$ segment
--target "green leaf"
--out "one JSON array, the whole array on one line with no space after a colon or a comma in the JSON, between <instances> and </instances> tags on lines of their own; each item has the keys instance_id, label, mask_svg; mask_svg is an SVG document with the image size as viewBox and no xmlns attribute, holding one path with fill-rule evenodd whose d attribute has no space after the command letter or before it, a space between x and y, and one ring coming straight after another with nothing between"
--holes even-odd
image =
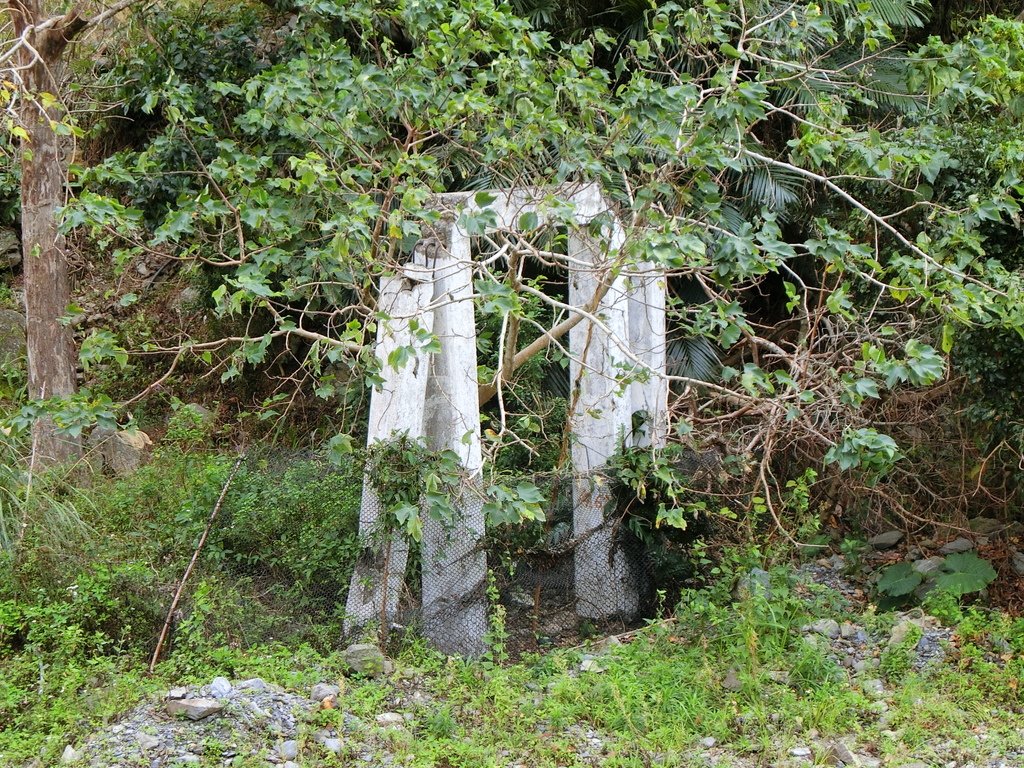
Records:
<instances>
[{"instance_id":1,"label":"green leaf","mask_svg":"<svg viewBox=\"0 0 1024 768\"><path fill-rule=\"evenodd\" d=\"M923 580L923 575L914 569L911 563L902 562L885 569L877 584L878 591L889 596L896 597L908 594L918 587Z\"/></svg>"},{"instance_id":2,"label":"green leaf","mask_svg":"<svg viewBox=\"0 0 1024 768\"><path fill-rule=\"evenodd\" d=\"M943 565L941 574L936 578L936 586L943 590L959 595L982 590L996 578L996 572L990 563L973 552L951 554L947 557Z\"/></svg>"}]
</instances>

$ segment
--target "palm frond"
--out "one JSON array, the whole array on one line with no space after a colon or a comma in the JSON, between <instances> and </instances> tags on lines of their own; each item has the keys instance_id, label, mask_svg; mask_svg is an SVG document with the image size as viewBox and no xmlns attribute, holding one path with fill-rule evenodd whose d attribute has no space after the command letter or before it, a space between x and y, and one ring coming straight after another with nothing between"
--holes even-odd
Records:
<instances>
[{"instance_id":1,"label":"palm frond","mask_svg":"<svg viewBox=\"0 0 1024 768\"><path fill-rule=\"evenodd\" d=\"M666 370L669 376L677 376L707 382L713 382L719 379L722 367L717 347L711 340L701 336L682 336L669 341L666 353L667 361Z\"/></svg>"}]
</instances>

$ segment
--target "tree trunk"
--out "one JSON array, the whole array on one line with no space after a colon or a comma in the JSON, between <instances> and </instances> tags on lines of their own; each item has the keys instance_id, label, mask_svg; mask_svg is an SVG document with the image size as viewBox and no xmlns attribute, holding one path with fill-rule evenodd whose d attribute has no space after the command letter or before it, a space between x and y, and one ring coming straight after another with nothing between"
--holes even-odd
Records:
<instances>
[{"instance_id":1,"label":"tree trunk","mask_svg":"<svg viewBox=\"0 0 1024 768\"><path fill-rule=\"evenodd\" d=\"M27 332L28 380L29 396L34 400L65 397L75 393L77 359L70 329L60 322L70 303L70 283L64 239L58 231L56 212L63 203L65 191L65 172L60 153L59 138L51 126L62 117L56 108L44 106L41 94L57 95L57 86L54 75L67 42L63 27L55 27L41 33L29 32L27 38L32 47L23 46L18 53L23 84L19 114L21 125L28 137L22 140L21 220ZM52 418L38 419L33 428L33 461L35 466L50 466L75 460L81 453L80 440L58 433ZM30 25L37 25L45 18L38 0L26 2L12 1L9 5L16 32L22 35Z\"/></svg>"}]
</instances>

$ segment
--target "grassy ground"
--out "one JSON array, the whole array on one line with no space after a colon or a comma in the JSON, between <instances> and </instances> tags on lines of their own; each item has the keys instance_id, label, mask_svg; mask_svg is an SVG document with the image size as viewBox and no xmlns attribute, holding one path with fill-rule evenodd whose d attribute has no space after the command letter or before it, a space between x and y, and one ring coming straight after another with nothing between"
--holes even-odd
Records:
<instances>
[{"instance_id":1,"label":"grassy ground","mask_svg":"<svg viewBox=\"0 0 1024 768\"><path fill-rule=\"evenodd\" d=\"M886 648L879 673L886 690L868 696L858 679L829 659L826 645L807 641L801 627L814 616L836 615L837 596L819 591L809 600L786 587L791 578L779 572L771 601L756 597L739 603L717 603L710 591L689 593L674 615L613 643L566 650L503 665L500 638L488 658L473 662L446 659L411 641L398 654L398 673L383 681L348 680L336 708L309 713L300 728L301 766L390 764L418 766L678 766L701 765L744 766L826 762L829 745L838 740L867 760L895 766L917 761L927 765L1020 765L1024 759L1024 722L1019 688L1024 674L1024 631L1020 625L977 611L960 612L946 662L914 672L907 647ZM208 682L215 674L237 679L257 676L304 695L315 682L343 678L341 657L304 648L265 646L243 651L213 647L172 657L149 679L138 664L104 656L50 668L28 648L2 660L4 681L26 678L22 666L40 661L39 677L57 673L61 680L42 682L44 693L1 684L8 716L0 740L1 765L54 764L66 744L78 744L142 701L156 701L171 685ZM352 715L367 723L386 710L410 715L404 728L351 735L339 756L330 756L314 744L313 734ZM877 636L884 636L893 617L869 613L851 617ZM265 761L237 758L234 765L266 765ZM218 753L202 764L225 765Z\"/></svg>"},{"instance_id":2,"label":"grassy ground","mask_svg":"<svg viewBox=\"0 0 1024 768\"><path fill-rule=\"evenodd\" d=\"M500 611L496 613L487 657L471 662L442 658L413 638L392 649L400 671L384 681L349 680L335 710L303 711L299 734L302 768L322 765L499 766L747 766L825 763L837 740L859 755L863 765L1024 766L1024 622L961 604L950 596L928 599L943 646L941 662L918 669L914 632L901 642L888 642L898 618L815 583L785 564L772 570L771 591L736 600L732 588L743 573L767 559L756 550L722 558L706 588L687 592L656 621L615 643L597 641L509 663ZM139 707L159 707L164 692L177 685L260 677L306 699L313 683L339 680L346 671L336 648L339 619L322 598L344 587L358 543L338 531L356 529L358 473L329 469L318 459L289 457L285 467L263 459L245 468L230 497L176 623L172 645L153 677L144 672L166 605L230 467L228 459L169 448L129 480L95 480L72 525L44 513L28 528L19 556L0 563L0 766L56 766L66 745L82 746ZM839 664L834 642L804 631L807 624L825 618L854 623L871 638L862 651L876 665L859 674ZM330 756L316 743L316 732L343 722L346 714L371 725L346 737L341 754ZM267 766L265 759L235 756L230 763L212 749L203 765ZM378 730L372 725L383 711L409 715L402 729Z\"/></svg>"}]
</instances>

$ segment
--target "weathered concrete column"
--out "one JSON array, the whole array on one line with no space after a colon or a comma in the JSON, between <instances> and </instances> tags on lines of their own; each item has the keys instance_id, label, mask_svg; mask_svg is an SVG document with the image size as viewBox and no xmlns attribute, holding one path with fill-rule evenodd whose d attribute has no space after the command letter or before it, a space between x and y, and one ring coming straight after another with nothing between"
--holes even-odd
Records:
<instances>
[{"instance_id":1,"label":"weathered concrete column","mask_svg":"<svg viewBox=\"0 0 1024 768\"><path fill-rule=\"evenodd\" d=\"M570 331L571 377L574 386L571 419L574 484L574 536L582 539L575 552L575 585L578 616L600 619L616 617L631 619L638 613L640 597L640 574L633 554L617 546L618 520L606 519L611 498L607 484L598 472L630 435L633 404L629 386L618 382L630 364L619 345L629 343L629 300L626 276L608 271L615 253L622 245L622 232L613 225L607 241L599 243L583 233L570 234L569 255L572 260L593 265L590 269L574 263L570 270L569 301L573 306L584 306L594 297L603 281L613 281L594 313L605 327L586 319Z\"/></svg>"},{"instance_id":2,"label":"weathered concrete column","mask_svg":"<svg viewBox=\"0 0 1024 768\"><path fill-rule=\"evenodd\" d=\"M646 414L646 421L632 432L629 445L663 447L666 441L668 428L668 381L666 377L666 278L663 270L646 261L629 273L629 332L630 350L650 371L641 373L630 385L633 414Z\"/></svg>"},{"instance_id":3,"label":"weathered concrete column","mask_svg":"<svg viewBox=\"0 0 1024 768\"><path fill-rule=\"evenodd\" d=\"M451 501L457 518L449 521L436 520L423 510L422 565L423 633L442 652L473 657L486 651L487 613L486 589L486 556L482 546L484 531L483 501L478 491L482 463L478 398L476 343L472 282L471 239L450 221L444 231L437 232L441 247L434 265L434 332L440 342L440 352L433 356L428 386L425 428L429 447L436 451L450 450L458 455L468 478L460 496Z\"/></svg>"},{"instance_id":4,"label":"weathered concrete column","mask_svg":"<svg viewBox=\"0 0 1024 768\"><path fill-rule=\"evenodd\" d=\"M423 406L430 366L429 355L419 349L409 321L415 319L420 327L430 328L434 320L429 305L433 296L430 271L423 267L424 255L415 252L412 262L398 275L381 277L377 312L382 316L378 321L375 355L380 363L384 383L371 393L367 446L403 433L415 438L423 435L424 423ZM405 536L393 531L393 521L386 521L377 493L369 479L364 477L359 522L359 531L363 550L352 575L346 606L345 634L350 636L369 623L389 624L395 614L407 564L409 545ZM388 365L389 355L400 346L418 349L410 360L398 371Z\"/></svg>"}]
</instances>

